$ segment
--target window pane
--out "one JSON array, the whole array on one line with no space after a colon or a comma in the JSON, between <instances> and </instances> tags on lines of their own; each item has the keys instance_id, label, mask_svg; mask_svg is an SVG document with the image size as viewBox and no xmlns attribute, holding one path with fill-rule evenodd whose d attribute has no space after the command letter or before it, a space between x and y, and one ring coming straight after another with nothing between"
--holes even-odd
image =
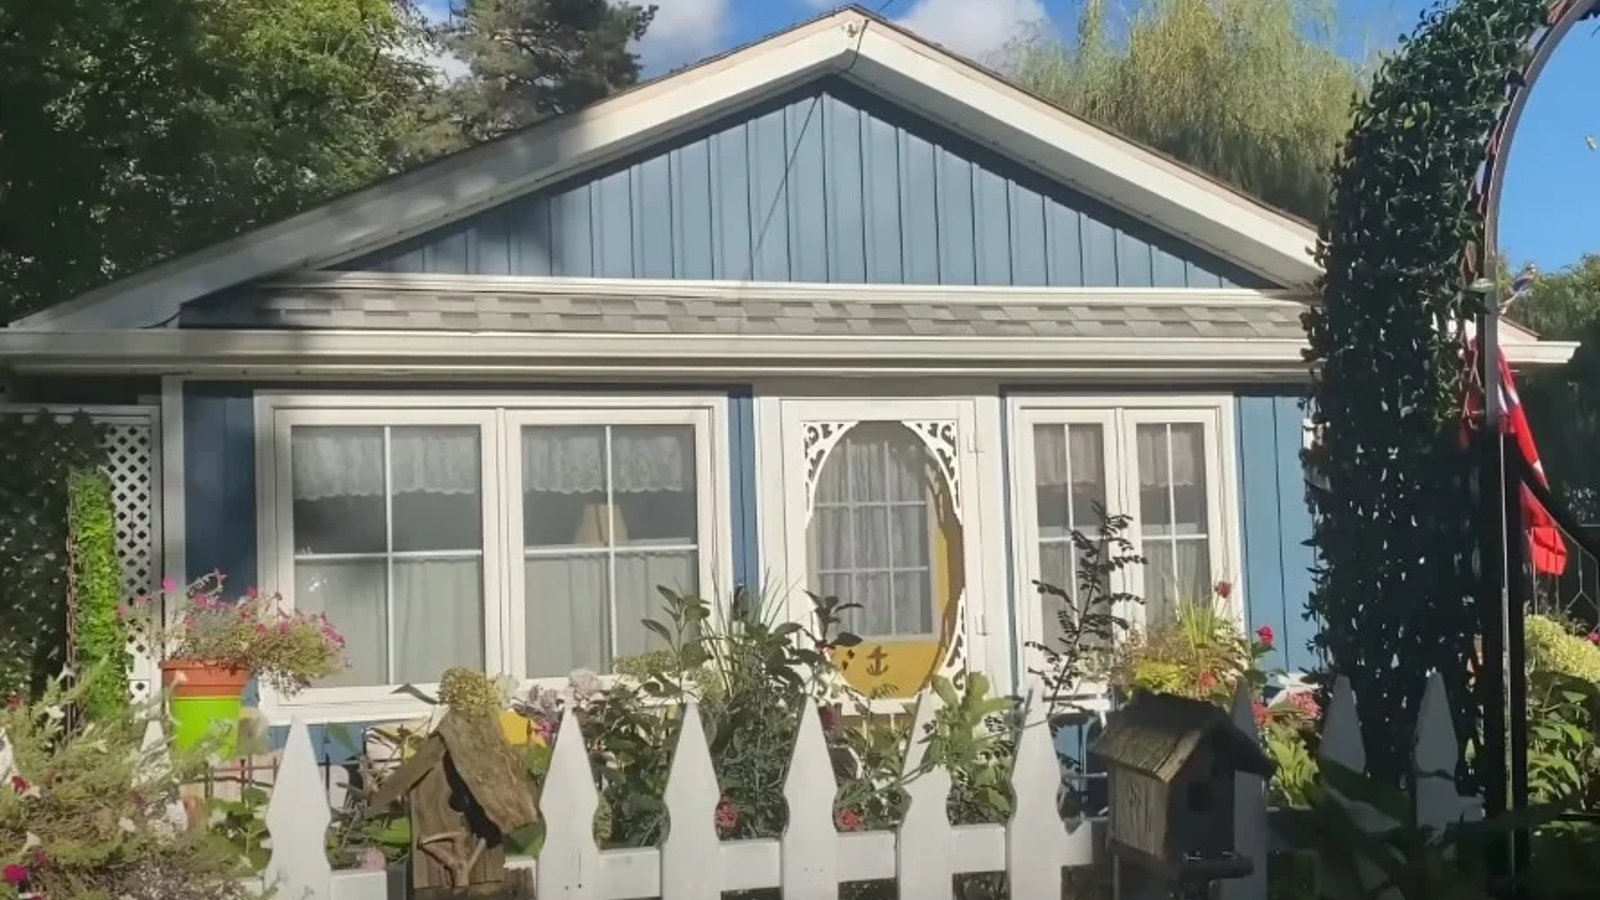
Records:
<instances>
[{"instance_id":1,"label":"window pane","mask_svg":"<svg viewBox=\"0 0 1600 900\"><path fill-rule=\"evenodd\" d=\"M483 670L485 645L481 564L477 559L459 560L397 560L394 564L394 634L395 648L393 680L397 682L436 683L445 670L454 666Z\"/></svg>"},{"instance_id":2,"label":"window pane","mask_svg":"<svg viewBox=\"0 0 1600 900\"><path fill-rule=\"evenodd\" d=\"M682 595L693 596L698 592L698 575L697 554L692 551L637 552L618 552L616 559L616 658L632 656L652 650L665 649L665 644L642 625L643 619L652 618L672 628L663 610L664 599L659 588L666 588Z\"/></svg>"},{"instance_id":3,"label":"window pane","mask_svg":"<svg viewBox=\"0 0 1600 900\"><path fill-rule=\"evenodd\" d=\"M1146 561L1144 583L1145 609L1144 613L1146 628L1152 628L1172 621L1176 608L1177 591L1176 586L1177 574L1174 567L1173 545L1169 540L1146 542L1143 552Z\"/></svg>"},{"instance_id":4,"label":"window pane","mask_svg":"<svg viewBox=\"0 0 1600 900\"><path fill-rule=\"evenodd\" d=\"M896 635L891 607L890 576L885 572L859 575L855 579L853 600L862 604L863 633L869 635Z\"/></svg>"},{"instance_id":5,"label":"window pane","mask_svg":"<svg viewBox=\"0 0 1600 900\"><path fill-rule=\"evenodd\" d=\"M1035 484L1039 533L1041 537L1066 537L1073 529L1091 534L1100 522L1094 506L1105 504L1104 439L1102 426L1090 424L1050 425L1034 426Z\"/></svg>"},{"instance_id":6,"label":"window pane","mask_svg":"<svg viewBox=\"0 0 1600 900\"><path fill-rule=\"evenodd\" d=\"M580 556L532 557L525 562L526 632L527 674L531 677L561 677L580 667L598 672L605 670L609 634L605 611L609 596L608 559L604 554L585 554Z\"/></svg>"},{"instance_id":7,"label":"window pane","mask_svg":"<svg viewBox=\"0 0 1600 900\"><path fill-rule=\"evenodd\" d=\"M1042 543L1039 548L1040 570L1040 580L1044 583L1075 594L1076 586L1073 580L1073 548L1070 543L1058 541ZM1055 649L1063 633L1059 618L1061 611L1068 607L1065 599L1052 594L1039 592L1042 609L1044 643Z\"/></svg>"},{"instance_id":8,"label":"window pane","mask_svg":"<svg viewBox=\"0 0 1600 900\"><path fill-rule=\"evenodd\" d=\"M603 426L543 426L523 428L521 435L524 545L528 547L605 546L612 515L606 504L605 430Z\"/></svg>"},{"instance_id":9,"label":"window pane","mask_svg":"<svg viewBox=\"0 0 1600 900\"><path fill-rule=\"evenodd\" d=\"M1147 543L1144 554L1148 561L1145 580L1148 622L1170 621L1179 604L1206 602L1210 595L1209 541L1202 539Z\"/></svg>"},{"instance_id":10,"label":"window pane","mask_svg":"<svg viewBox=\"0 0 1600 900\"><path fill-rule=\"evenodd\" d=\"M383 428L293 426L290 437L290 458L293 514L293 546L295 554L382 553L386 548Z\"/></svg>"},{"instance_id":11,"label":"window pane","mask_svg":"<svg viewBox=\"0 0 1600 900\"><path fill-rule=\"evenodd\" d=\"M1177 534L1198 535L1208 533L1208 527L1204 430L1200 424L1176 424L1171 427L1171 470L1175 503L1174 508L1174 529Z\"/></svg>"},{"instance_id":12,"label":"window pane","mask_svg":"<svg viewBox=\"0 0 1600 900\"><path fill-rule=\"evenodd\" d=\"M1172 517L1169 492L1171 473L1166 425L1138 425L1136 435L1138 472L1140 491L1139 527L1148 535L1170 534Z\"/></svg>"},{"instance_id":13,"label":"window pane","mask_svg":"<svg viewBox=\"0 0 1600 900\"><path fill-rule=\"evenodd\" d=\"M1103 428L1099 425L1072 424L1068 429L1072 519L1073 527L1086 534L1092 534L1100 523L1096 506L1106 507L1106 487Z\"/></svg>"},{"instance_id":14,"label":"window pane","mask_svg":"<svg viewBox=\"0 0 1600 900\"><path fill-rule=\"evenodd\" d=\"M855 568L859 570L884 570L890 568L893 560L890 525L889 508L885 506L859 506L851 512L854 521L852 536L855 546Z\"/></svg>"},{"instance_id":15,"label":"window pane","mask_svg":"<svg viewBox=\"0 0 1600 900\"><path fill-rule=\"evenodd\" d=\"M895 634L928 634L933 632L933 608L930 583L927 571L897 571L893 576L892 585Z\"/></svg>"},{"instance_id":16,"label":"window pane","mask_svg":"<svg viewBox=\"0 0 1600 900\"><path fill-rule=\"evenodd\" d=\"M885 479L887 483L887 499L891 501L908 502L921 502L930 490L925 482L930 465L927 451L920 441L891 442L885 446L886 456Z\"/></svg>"},{"instance_id":17,"label":"window pane","mask_svg":"<svg viewBox=\"0 0 1600 900\"><path fill-rule=\"evenodd\" d=\"M482 550L481 439L478 427L394 427L390 434L390 483L393 494L392 506L394 550L401 552L436 550Z\"/></svg>"},{"instance_id":18,"label":"window pane","mask_svg":"<svg viewBox=\"0 0 1600 900\"><path fill-rule=\"evenodd\" d=\"M891 523L889 528L892 539L892 560L896 569L925 569L929 564L931 538L926 505L892 507L886 512Z\"/></svg>"},{"instance_id":19,"label":"window pane","mask_svg":"<svg viewBox=\"0 0 1600 900\"><path fill-rule=\"evenodd\" d=\"M618 544L695 544L698 536L695 443L694 428L687 425L650 425L646 426L616 426L611 429L611 456L613 493L619 516L616 526Z\"/></svg>"},{"instance_id":20,"label":"window pane","mask_svg":"<svg viewBox=\"0 0 1600 900\"><path fill-rule=\"evenodd\" d=\"M317 684L323 686L378 685L390 683L387 673L386 565L380 561L295 562L295 601L296 610L313 615L325 613L333 625L346 639L347 669Z\"/></svg>"}]
</instances>

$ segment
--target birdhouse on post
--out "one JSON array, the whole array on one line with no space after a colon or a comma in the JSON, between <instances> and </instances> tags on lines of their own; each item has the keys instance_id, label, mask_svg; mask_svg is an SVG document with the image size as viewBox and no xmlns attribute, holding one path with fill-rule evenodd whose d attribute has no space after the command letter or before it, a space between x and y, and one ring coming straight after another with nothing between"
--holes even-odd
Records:
<instances>
[{"instance_id":1,"label":"birdhouse on post","mask_svg":"<svg viewBox=\"0 0 1600 900\"><path fill-rule=\"evenodd\" d=\"M524 900L533 896L531 881L522 870L510 881L505 866L504 835L535 823L538 817L530 787L519 771L499 721L492 716L466 713L453 709L445 715L418 751L377 787L370 800L373 809L386 807L405 797L409 801L412 839L412 895L419 900L472 897Z\"/></svg>"},{"instance_id":2,"label":"birdhouse on post","mask_svg":"<svg viewBox=\"0 0 1600 900\"><path fill-rule=\"evenodd\" d=\"M1170 884L1191 885L1249 875L1257 861L1239 856L1234 850L1234 778L1240 772L1269 777L1274 766L1253 739L1237 728L1224 710L1206 702L1165 695L1144 694L1110 717L1108 725L1088 751L1108 772L1110 808L1109 834L1111 849L1119 862L1126 860Z\"/></svg>"}]
</instances>

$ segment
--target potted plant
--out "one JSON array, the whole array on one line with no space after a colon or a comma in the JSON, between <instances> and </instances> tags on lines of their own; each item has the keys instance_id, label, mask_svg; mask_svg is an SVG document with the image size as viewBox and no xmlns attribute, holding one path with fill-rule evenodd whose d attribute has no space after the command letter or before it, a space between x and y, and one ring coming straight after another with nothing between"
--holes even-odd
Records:
<instances>
[{"instance_id":1,"label":"potted plant","mask_svg":"<svg viewBox=\"0 0 1600 900\"><path fill-rule=\"evenodd\" d=\"M234 601L224 598L224 575L213 572L180 591L172 578L162 584L166 602L161 606L146 598L136 604L134 621L150 652L161 659L160 667L179 746L191 748L220 728L225 756L233 752L244 690L252 678L261 679L283 695L294 695L315 681L337 673L345 667L344 640L323 614L313 616L284 610L279 597L260 594L253 589Z\"/></svg>"}]
</instances>

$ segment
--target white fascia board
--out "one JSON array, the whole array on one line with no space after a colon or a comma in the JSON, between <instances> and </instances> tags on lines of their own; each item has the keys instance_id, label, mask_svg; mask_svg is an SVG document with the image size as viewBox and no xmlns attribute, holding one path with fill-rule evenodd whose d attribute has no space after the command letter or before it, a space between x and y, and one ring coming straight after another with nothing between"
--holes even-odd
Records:
<instances>
[{"instance_id":1,"label":"white fascia board","mask_svg":"<svg viewBox=\"0 0 1600 900\"><path fill-rule=\"evenodd\" d=\"M266 288L448 293L539 294L602 299L611 297L632 299L642 297L720 301L835 301L901 302L934 305L994 304L1038 304L1180 306L1281 307L1287 304L1309 305L1316 298L1308 292L1243 288L1194 289L1186 288L1107 288L1008 286L861 284L789 282L738 282L703 280L502 276L328 271L299 273L262 284Z\"/></svg>"},{"instance_id":2,"label":"white fascia board","mask_svg":"<svg viewBox=\"0 0 1600 900\"><path fill-rule=\"evenodd\" d=\"M1112 206L1146 220L1156 228L1184 238L1276 282L1294 288L1310 285L1321 273L1313 257L1317 235L1310 226L1253 201L1148 150L1072 116L974 66L892 29L869 28L862 38L860 58L848 69L848 76L972 138L986 138L1004 154L1078 188Z\"/></svg>"},{"instance_id":3,"label":"white fascia board","mask_svg":"<svg viewBox=\"0 0 1600 900\"><path fill-rule=\"evenodd\" d=\"M157 372L166 374L235 373L504 376L521 374L632 373L753 375L825 371L871 377L887 373L1072 372L1080 367L1102 371L1217 374L1233 370L1269 369L1277 373L1304 372L1301 341L1250 339L1174 339L885 337L562 334L484 332L262 331L153 329L133 331L52 332L0 330L0 365L26 372Z\"/></svg>"},{"instance_id":4,"label":"white fascia board","mask_svg":"<svg viewBox=\"0 0 1600 900\"><path fill-rule=\"evenodd\" d=\"M574 113L457 154L272 225L254 230L16 321L13 328L144 328L168 320L188 301L250 280L391 244L629 152L847 63L856 41L829 18L770 39L760 45L626 93Z\"/></svg>"},{"instance_id":5,"label":"white fascia board","mask_svg":"<svg viewBox=\"0 0 1600 900\"><path fill-rule=\"evenodd\" d=\"M859 12L845 10L719 59L595 104L584 110L468 150L303 213L140 273L12 323L15 328L65 330L149 327L170 321L184 303L247 281L345 259L435 228L701 125L828 71L842 72L884 95L1104 201L1281 284L1297 289L1315 279L1312 229L1139 147L1062 112L970 64Z\"/></svg>"}]
</instances>

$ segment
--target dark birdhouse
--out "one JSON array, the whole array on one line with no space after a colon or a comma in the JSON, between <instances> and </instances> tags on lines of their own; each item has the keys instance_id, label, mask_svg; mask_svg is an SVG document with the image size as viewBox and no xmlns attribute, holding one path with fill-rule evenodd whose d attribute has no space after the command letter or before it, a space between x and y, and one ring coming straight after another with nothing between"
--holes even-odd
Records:
<instances>
[{"instance_id":1,"label":"dark birdhouse","mask_svg":"<svg viewBox=\"0 0 1600 900\"><path fill-rule=\"evenodd\" d=\"M1255 741L1234 725L1224 710L1205 702L1164 695L1145 694L1110 717L1108 725L1088 751L1108 772L1110 804L1109 835L1113 852L1171 881L1208 880L1249 875L1253 861L1238 857L1234 851L1234 783L1237 772L1269 777L1274 766Z\"/></svg>"},{"instance_id":2,"label":"dark birdhouse","mask_svg":"<svg viewBox=\"0 0 1600 900\"><path fill-rule=\"evenodd\" d=\"M378 786L369 803L377 810L405 798L409 801L412 839L412 895L420 900L467 897L525 898L533 895L524 870L515 881L508 880L505 864L505 835L535 823L538 817L530 787L520 772L499 722L493 716L465 714L454 709L445 715L417 752Z\"/></svg>"}]
</instances>

